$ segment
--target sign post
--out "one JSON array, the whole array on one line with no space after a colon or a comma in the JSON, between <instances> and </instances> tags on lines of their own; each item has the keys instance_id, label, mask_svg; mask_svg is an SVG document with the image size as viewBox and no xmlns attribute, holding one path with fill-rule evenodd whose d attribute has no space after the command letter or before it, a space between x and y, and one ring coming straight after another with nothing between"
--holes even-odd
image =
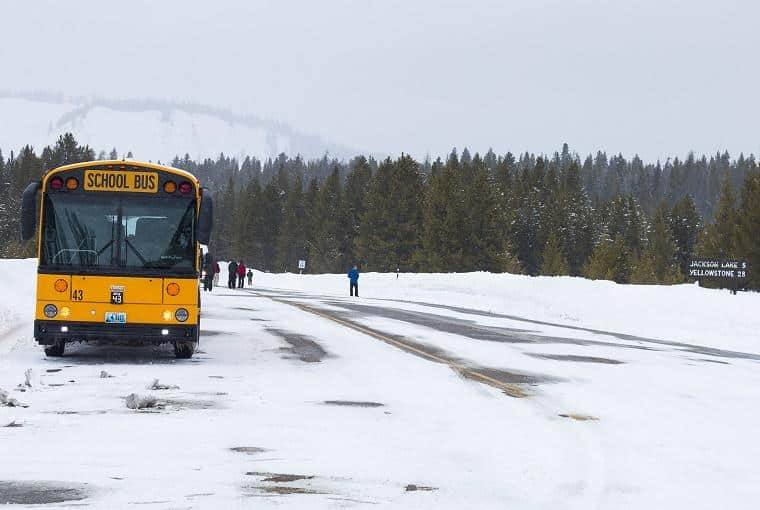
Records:
<instances>
[{"instance_id":1,"label":"sign post","mask_svg":"<svg viewBox=\"0 0 760 510\"><path fill-rule=\"evenodd\" d=\"M699 281L706 280L721 280L727 283L733 294L737 293L740 283L748 277L749 271L747 261L715 259L690 259L688 269L688 276Z\"/></svg>"},{"instance_id":2,"label":"sign post","mask_svg":"<svg viewBox=\"0 0 760 510\"><path fill-rule=\"evenodd\" d=\"M302 271L305 269L306 265L306 261L301 259L298 262L299 274L302 274Z\"/></svg>"}]
</instances>

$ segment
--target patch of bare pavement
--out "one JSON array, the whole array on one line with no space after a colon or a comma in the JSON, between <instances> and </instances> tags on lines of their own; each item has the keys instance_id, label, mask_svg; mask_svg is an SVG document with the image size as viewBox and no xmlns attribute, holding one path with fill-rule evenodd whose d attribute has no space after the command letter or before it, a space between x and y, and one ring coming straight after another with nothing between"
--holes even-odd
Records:
<instances>
[{"instance_id":1,"label":"patch of bare pavement","mask_svg":"<svg viewBox=\"0 0 760 510\"><path fill-rule=\"evenodd\" d=\"M436 491L439 489L436 487L419 485L415 484L409 484L405 487L405 491L409 492L422 491L428 492L432 491Z\"/></svg>"},{"instance_id":2,"label":"patch of bare pavement","mask_svg":"<svg viewBox=\"0 0 760 510\"><path fill-rule=\"evenodd\" d=\"M262 478L262 481L266 482L283 483L293 482L301 480L309 480L314 478L314 475L306 475L288 474L264 472L247 472L245 476L256 476Z\"/></svg>"},{"instance_id":3,"label":"patch of bare pavement","mask_svg":"<svg viewBox=\"0 0 760 510\"><path fill-rule=\"evenodd\" d=\"M268 449L259 447L243 446L230 447L230 450L234 452L241 453L249 455L254 455L266 452L268 451Z\"/></svg>"},{"instance_id":4,"label":"patch of bare pavement","mask_svg":"<svg viewBox=\"0 0 760 510\"><path fill-rule=\"evenodd\" d=\"M281 352L289 354L284 358L296 358L307 363L317 363L330 356L319 344L307 336L275 328L266 328L267 331L279 337L291 346L280 348Z\"/></svg>"},{"instance_id":5,"label":"patch of bare pavement","mask_svg":"<svg viewBox=\"0 0 760 510\"><path fill-rule=\"evenodd\" d=\"M333 400L328 400L323 402L326 405L339 406L354 407L375 408L384 406L384 404L376 402L366 401L355 401Z\"/></svg>"},{"instance_id":6,"label":"patch of bare pavement","mask_svg":"<svg viewBox=\"0 0 760 510\"><path fill-rule=\"evenodd\" d=\"M760 354L721 349L673 341L664 340L610 331L526 318L518 316L468 308L419 301L384 298L376 298L371 301L383 301L417 305L435 309L440 309L470 315L506 319L527 324L553 327L607 336L625 341L639 343L639 345L623 344L592 340L539 335L535 331L510 328L499 328L479 325L473 321L449 317L443 315L334 300L331 296L314 296L304 293L271 289L263 289L262 295L267 295L298 299L305 297L324 298L325 304L366 313L369 317L375 315L429 327L441 331L481 340L520 343L561 343L579 345L592 345L643 350L661 350L665 347L696 354L733 359L741 359L760 361ZM325 313L330 311L319 309Z\"/></svg>"},{"instance_id":7,"label":"patch of bare pavement","mask_svg":"<svg viewBox=\"0 0 760 510\"><path fill-rule=\"evenodd\" d=\"M725 358L744 359L760 361L760 355L751 353L713 348L685 343L651 338L609 331L525 318L518 316L454 306L415 301L411 301L391 299L376 299L380 301L387 301L418 305L433 308L448 310L464 314L505 319L531 324L561 328L569 330L579 331L608 336L622 340L675 348L688 352ZM570 343L574 342L580 345L598 345L628 348L637 348L645 350L652 350L652 348L586 340L579 340L555 337L543 337L549 339L570 341L568 342L536 342L540 343ZM330 302L336 306L345 306L345 302ZM521 330L510 329L506 331L517 332ZM532 333L527 329L525 333Z\"/></svg>"},{"instance_id":8,"label":"patch of bare pavement","mask_svg":"<svg viewBox=\"0 0 760 510\"><path fill-rule=\"evenodd\" d=\"M593 345L641 350L654 350L651 347L575 338L541 335L529 330L488 326L481 325L472 320L450 317L438 314L369 305L349 303L338 301L328 301L329 305L350 310L357 313L362 317L380 317L395 320L429 328L437 331L482 341L521 344L519 343L546 344ZM326 310L319 308L320 312L333 314L344 320L356 319L356 314L352 315Z\"/></svg>"},{"instance_id":9,"label":"patch of bare pavement","mask_svg":"<svg viewBox=\"0 0 760 510\"><path fill-rule=\"evenodd\" d=\"M572 355L544 354L540 353L525 353L529 356L542 359L561 361L607 364L621 364L624 362L607 358L586 356Z\"/></svg>"},{"instance_id":10,"label":"patch of bare pavement","mask_svg":"<svg viewBox=\"0 0 760 510\"><path fill-rule=\"evenodd\" d=\"M84 484L66 484L49 481L0 481L0 504L37 505L56 504L83 500L90 496L88 489Z\"/></svg>"}]
</instances>

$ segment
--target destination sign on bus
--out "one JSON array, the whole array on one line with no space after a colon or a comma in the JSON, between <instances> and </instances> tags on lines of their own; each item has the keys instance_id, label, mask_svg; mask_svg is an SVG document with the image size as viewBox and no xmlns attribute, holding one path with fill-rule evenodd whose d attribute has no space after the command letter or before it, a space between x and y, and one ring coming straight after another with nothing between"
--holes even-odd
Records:
<instances>
[{"instance_id":1,"label":"destination sign on bus","mask_svg":"<svg viewBox=\"0 0 760 510\"><path fill-rule=\"evenodd\" d=\"M98 170L86 170L84 178L84 189L88 191L132 192L155 193L158 191L159 178L157 172L134 172L120 171Z\"/></svg>"}]
</instances>

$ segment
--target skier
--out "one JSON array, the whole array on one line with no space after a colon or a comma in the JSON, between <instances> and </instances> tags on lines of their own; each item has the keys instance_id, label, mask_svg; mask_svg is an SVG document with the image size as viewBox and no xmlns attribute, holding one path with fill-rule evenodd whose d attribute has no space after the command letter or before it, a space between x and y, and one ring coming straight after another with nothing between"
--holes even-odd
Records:
<instances>
[{"instance_id":1,"label":"skier","mask_svg":"<svg viewBox=\"0 0 760 510\"><path fill-rule=\"evenodd\" d=\"M238 264L233 260L228 263L228 288L235 289L237 270Z\"/></svg>"},{"instance_id":2,"label":"skier","mask_svg":"<svg viewBox=\"0 0 760 510\"><path fill-rule=\"evenodd\" d=\"M248 269L247 274L247 282L249 287L252 287L253 283L253 273L251 269Z\"/></svg>"},{"instance_id":3,"label":"skier","mask_svg":"<svg viewBox=\"0 0 760 510\"><path fill-rule=\"evenodd\" d=\"M348 277L350 280L350 295L358 297L359 296L358 289L358 285L359 273L358 269L355 264L352 269L348 273Z\"/></svg>"},{"instance_id":4,"label":"skier","mask_svg":"<svg viewBox=\"0 0 760 510\"><path fill-rule=\"evenodd\" d=\"M241 259L238 263L237 268L238 284L238 288L243 288L244 286L244 280L246 273L246 268L242 260Z\"/></svg>"}]
</instances>

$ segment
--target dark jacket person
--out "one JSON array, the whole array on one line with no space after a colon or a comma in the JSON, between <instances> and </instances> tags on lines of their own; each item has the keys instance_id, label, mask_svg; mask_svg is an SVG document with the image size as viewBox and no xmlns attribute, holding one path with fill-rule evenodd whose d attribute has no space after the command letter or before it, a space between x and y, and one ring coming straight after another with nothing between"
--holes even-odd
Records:
<instances>
[{"instance_id":1,"label":"dark jacket person","mask_svg":"<svg viewBox=\"0 0 760 510\"><path fill-rule=\"evenodd\" d=\"M228 287L231 289L235 289L237 276L237 264L234 260L228 263Z\"/></svg>"}]
</instances>

